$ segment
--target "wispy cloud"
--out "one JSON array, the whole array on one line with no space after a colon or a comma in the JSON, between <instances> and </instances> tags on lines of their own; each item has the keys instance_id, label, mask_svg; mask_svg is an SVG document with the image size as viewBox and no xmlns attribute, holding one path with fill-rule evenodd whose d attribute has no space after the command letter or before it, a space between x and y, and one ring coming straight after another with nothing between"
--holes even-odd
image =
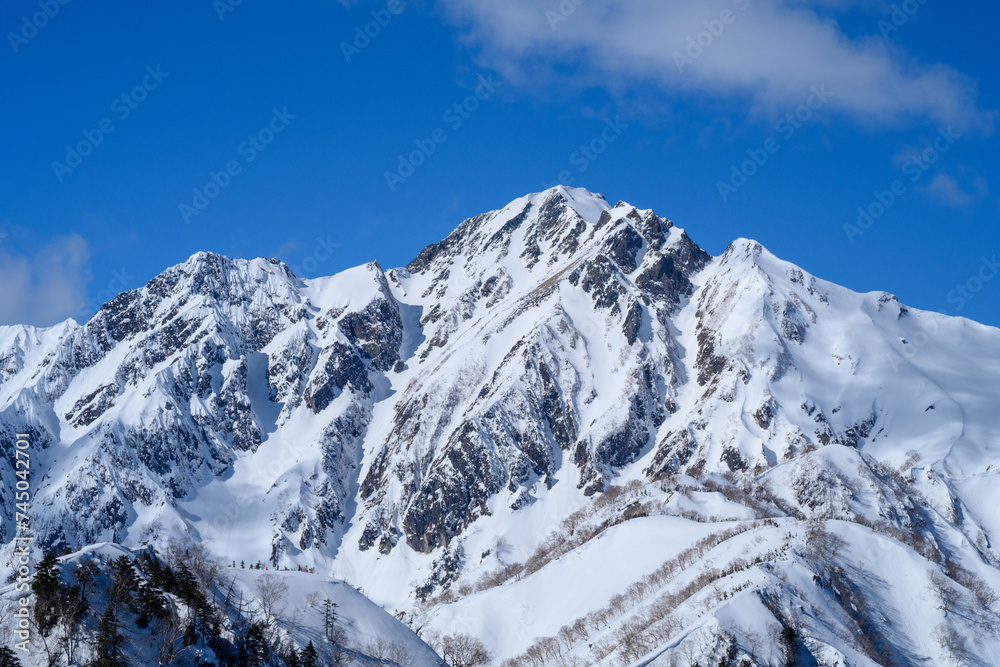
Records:
<instances>
[{"instance_id":1,"label":"wispy cloud","mask_svg":"<svg viewBox=\"0 0 1000 667\"><path fill-rule=\"evenodd\" d=\"M964 209L968 208L978 200L989 195L988 185L984 178L978 177L971 185L971 191L966 189L953 177L945 173L940 173L933 178L926 189L927 193L940 203L953 208Z\"/></svg>"},{"instance_id":2,"label":"wispy cloud","mask_svg":"<svg viewBox=\"0 0 1000 667\"><path fill-rule=\"evenodd\" d=\"M612 0L506 0L497 3L478 0L441 0L449 17L461 25L468 40L479 49L482 59L513 84L600 86L620 92L653 87L661 92L706 94L741 100L749 111L763 112L798 102L810 86L823 84L836 93L829 106L863 124L881 124L916 118L963 127L992 128L993 115L977 108L975 82L946 64L919 64L881 39L873 19L870 37L849 37L837 20L840 12L854 6L874 3L848 0L631 0L625 3ZM696 59L678 68L677 53L687 57L690 38L703 47ZM716 21L725 10L734 16L721 31Z\"/></svg>"},{"instance_id":3,"label":"wispy cloud","mask_svg":"<svg viewBox=\"0 0 1000 667\"><path fill-rule=\"evenodd\" d=\"M30 324L38 326L50 326L73 316L86 299L86 288L91 279L90 254L87 242L79 235L74 234L55 238L32 254L21 254L6 244L0 246L0 324Z\"/></svg>"},{"instance_id":4,"label":"wispy cloud","mask_svg":"<svg viewBox=\"0 0 1000 667\"><path fill-rule=\"evenodd\" d=\"M972 204L974 200L973 196L965 192L954 178L946 174L942 173L935 176L927 187L927 192L933 196L937 201L948 206L956 208L965 208Z\"/></svg>"}]
</instances>

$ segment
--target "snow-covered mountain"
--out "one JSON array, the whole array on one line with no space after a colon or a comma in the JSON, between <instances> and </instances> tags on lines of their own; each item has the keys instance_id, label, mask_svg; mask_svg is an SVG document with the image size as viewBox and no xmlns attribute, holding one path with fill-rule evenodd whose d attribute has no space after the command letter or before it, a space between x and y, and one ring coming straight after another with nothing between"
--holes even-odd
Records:
<instances>
[{"instance_id":1,"label":"snow-covered mountain","mask_svg":"<svg viewBox=\"0 0 1000 667\"><path fill-rule=\"evenodd\" d=\"M350 582L429 638L460 630L480 637L500 660L516 664L660 664L728 655L762 664L797 655L806 664L940 664L948 660L1000 663L997 613L1000 476L1000 331L965 320L908 309L887 293L858 294L811 276L745 239L713 258L664 217L579 189L557 187L465 221L447 238L424 249L407 267L385 271L375 262L326 278L304 281L277 260L234 260L202 252L136 290L120 294L84 325L0 328L0 430L6 455L16 433L29 433L33 449L32 515L39 546L77 549L106 540L134 548L180 537L203 544L221 558L314 567ZM13 471L0 472L7 562L12 549Z\"/></svg>"},{"instance_id":2,"label":"snow-covered mountain","mask_svg":"<svg viewBox=\"0 0 1000 667\"><path fill-rule=\"evenodd\" d=\"M225 563L213 564L169 549L155 560L161 567L151 568L150 550L134 552L115 544L99 543L57 559L56 572L65 598L72 596L71 608L85 610L74 625L64 613L43 642L36 626L34 651L20 654L28 665L90 665L98 653L87 635L94 635L109 608L117 609L117 621L128 665L243 664L249 663L245 642L248 627L273 617L267 628L274 655L264 664L273 665L294 646L305 649L311 641L325 662L376 664L380 658L417 667L435 667L442 660L408 628L346 583L304 571L276 571ZM16 609L23 594L15 584L0 587L0 608ZM201 600L177 581L187 581L184 576L164 578L163 572L172 565L174 574L189 573L205 596ZM20 638L4 623L0 627L0 646L18 645ZM120 574L122 561L130 562L135 591L129 594ZM330 637L339 641L339 651L330 650Z\"/></svg>"}]
</instances>

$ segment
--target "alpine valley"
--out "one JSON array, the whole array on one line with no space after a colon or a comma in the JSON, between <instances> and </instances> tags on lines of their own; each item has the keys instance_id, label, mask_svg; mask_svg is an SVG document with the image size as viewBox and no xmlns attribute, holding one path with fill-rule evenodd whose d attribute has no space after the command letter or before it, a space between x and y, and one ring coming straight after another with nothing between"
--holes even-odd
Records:
<instances>
[{"instance_id":1,"label":"alpine valley","mask_svg":"<svg viewBox=\"0 0 1000 667\"><path fill-rule=\"evenodd\" d=\"M82 617L34 627L25 665L86 664L95 657L85 640L75 657L61 649L72 627L83 637L103 632L124 562L133 560L141 589L163 579L162 566L194 572L205 600L194 604L184 582L161 585L165 602L188 633L177 655L158 656L129 596L117 615L129 664L289 664L312 641L325 664L494 666L891 665L1000 665L1000 329L908 308L886 293L857 294L812 276L743 238L714 258L665 217L587 191L559 186L465 221L405 267L385 271L376 261L326 278L301 279L279 260L236 260L204 252L105 304L87 323L0 327L0 447L11 462L20 433L30 445L30 527L35 561L51 549L57 578L68 589L88 566L99 569ZM0 469L0 565L7 620L19 605L15 467ZM266 663L244 651L247 629L265 620ZM337 603L341 633L332 639L321 601ZM263 579L286 591L281 605L270 605ZM215 629L199 620L202 606L213 609ZM348 657L321 656L339 641Z\"/></svg>"}]
</instances>

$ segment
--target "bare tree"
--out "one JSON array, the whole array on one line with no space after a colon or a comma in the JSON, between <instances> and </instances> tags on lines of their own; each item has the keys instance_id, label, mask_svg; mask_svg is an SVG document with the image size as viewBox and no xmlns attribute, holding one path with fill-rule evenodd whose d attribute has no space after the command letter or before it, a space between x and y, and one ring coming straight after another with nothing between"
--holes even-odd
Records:
<instances>
[{"instance_id":1,"label":"bare tree","mask_svg":"<svg viewBox=\"0 0 1000 667\"><path fill-rule=\"evenodd\" d=\"M182 565L188 567L198 579L204 588L211 589L217 585L222 586L225 585L217 580L225 568L210 552L202 543L183 543L177 540L172 540L166 551L166 561L172 568L176 569Z\"/></svg>"},{"instance_id":2,"label":"bare tree","mask_svg":"<svg viewBox=\"0 0 1000 667\"><path fill-rule=\"evenodd\" d=\"M562 643L565 651L567 651L572 648L575 642L575 635L571 627L567 625L563 625L558 632L558 638Z\"/></svg>"},{"instance_id":3,"label":"bare tree","mask_svg":"<svg viewBox=\"0 0 1000 667\"><path fill-rule=\"evenodd\" d=\"M623 615L628 609L628 602L624 595L620 594L615 594L609 601L609 607L614 611L617 616Z\"/></svg>"},{"instance_id":4,"label":"bare tree","mask_svg":"<svg viewBox=\"0 0 1000 667\"><path fill-rule=\"evenodd\" d=\"M292 611L291 617L285 619L286 623L286 631L290 634L295 632L298 628L302 620L303 614L303 610L301 607L295 606Z\"/></svg>"},{"instance_id":5,"label":"bare tree","mask_svg":"<svg viewBox=\"0 0 1000 667\"><path fill-rule=\"evenodd\" d=\"M619 646L620 658L624 665L628 665L642 657L649 649L641 633L626 625L626 626L615 632L614 637Z\"/></svg>"},{"instance_id":6,"label":"bare tree","mask_svg":"<svg viewBox=\"0 0 1000 667\"><path fill-rule=\"evenodd\" d=\"M825 519L814 518L809 520L806 527L806 541L805 556L814 563L828 563L835 559L842 549L846 546L846 542L839 536L828 531Z\"/></svg>"},{"instance_id":7,"label":"bare tree","mask_svg":"<svg viewBox=\"0 0 1000 667\"><path fill-rule=\"evenodd\" d=\"M547 660L553 660L559 657L560 653L558 640L554 637L543 637L539 639L539 643Z\"/></svg>"},{"instance_id":8,"label":"bare tree","mask_svg":"<svg viewBox=\"0 0 1000 667\"><path fill-rule=\"evenodd\" d=\"M37 600L33 597L32 612L28 619L31 631L32 645L36 647L40 646L45 656L44 665L55 665L59 658L58 645L58 640L54 637L49 637L40 625L34 610Z\"/></svg>"},{"instance_id":9,"label":"bare tree","mask_svg":"<svg viewBox=\"0 0 1000 667\"><path fill-rule=\"evenodd\" d=\"M502 562L505 556L509 555L513 551L513 547L504 535L502 535L497 537L494 546L498 560Z\"/></svg>"},{"instance_id":10,"label":"bare tree","mask_svg":"<svg viewBox=\"0 0 1000 667\"><path fill-rule=\"evenodd\" d=\"M970 591L984 608L989 609L998 599L997 593L981 578L973 572L952 561L948 561L945 565L946 572L949 577Z\"/></svg>"},{"instance_id":11,"label":"bare tree","mask_svg":"<svg viewBox=\"0 0 1000 667\"><path fill-rule=\"evenodd\" d=\"M407 667L411 664L412 656L402 643L391 642L386 652L386 656L389 661L400 667Z\"/></svg>"},{"instance_id":12,"label":"bare tree","mask_svg":"<svg viewBox=\"0 0 1000 667\"><path fill-rule=\"evenodd\" d=\"M13 617L15 602L4 599L0 601L0 645L8 645L11 641L11 624L10 622Z\"/></svg>"},{"instance_id":13,"label":"bare tree","mask_svg":"<svg viewBox=\"0 0 1000 667\"><path fill-rule=\"evenodd\" d=\"M330 667L347 667L355 662L353 652L349 651L343 641L339 641L330 645L325 645L320 649L320 653L323 660L322 665ZM344 631L340 630L341 634Z\"/></svg>"},{"instance_id":14,"label":"bare tree","mask_svg":"<svg viewBox=\"0 0 1000 667\"><path fill-rule=\"evenodd\" d=\"M935 635L940 645L958 665L966 664L967 651L965 639L953 628L942 624L936 627Z\"/></svg>"},{"instance_id":15,"label":"bare tree","mask_svg":"<svg viewBox=\"0 0 1000 667\"><path fill-rule=\"evenodd\" d=\"M697 662L703 651L699 641L696 645L694 637L680 644L679 648L685 660L686 667L693 667Z\"/></svg>"},{"instance_id":16,"label":"bare tree","mask_svg":"<svg viewBox=\"0 0 1000 667\"><path fill-rule=\"evenodd\" d=\"M977 576L966 584L983 607L989 609L995 604L1000 597L996 591L983 580Z\"/></svg>"},{"instance_id":17,"label":"bare tree","mask_svg":"<svg viewBox=\"0 0 1000 667\"><path fill-rule=\"evenodd\" d=\"M261 607L264 614L264 626L270 626L272 619L282 613L286 606L285 602L289 589L288 585L281 576L274 574L263 574L256 580L256 589L259 596Z\"/></svg>"},{"instance_id":18,"label":"bare tree","mask_svg":"<svg viewBox=\"0 0 1000 667\"><path fill-rule=\"evenodd\" d=\"M489 664L493 661L493 656L479 639L463 633L457 633L443 637L441 641L441 654L445 661L453 667L481 667Z\"/></svg>"},{"instance_id":19,"label":"bare tree","mask_svg":"<svg viewBox=\"0 0 1000 667\"><path fill-rule=\"evenodd\" d=\"M86 600L88 593L92 592L91 587L96 586L96 582L100 574L100 571L96 563L91 559L84 559L79 564L75 573L76 582L80 587L80 591L81 599ZM94 585L89 587L87 585Z\"/></svg>"},{"instance_id":20,"label":"bare tree","mask_svg":"<svg viewBox=\"0 0 1000 667\"><path fill-rule=\"evenodd\" d=\"M912 449L907 452L907 457L899 469L900 474L906 474L910 472L912 468L916 466L921 460L922 456L919 451Z\"/></svg>"},{"instance_id":21,"label":"bare tree","mask_svg":"<svg viewBox=\"0 0 1000 667\"><path fill-rule=\"evenodd\" d=\"M758 633L754 631L747 631L744 635L745 645L746 643L745 649L752 661L756 661L760 655L762 646L764 642L764 638Z\"/></svg>"},{"instance_id":22,"label":"bare tree","mask_svg":"<svg viewBox=\"0 0 1000 667\"><path fill-rule=\"evenodd\" d=\"M958 605L961 599L961 593L954 587L946 576L936 571L932 571L929 576L930 581L933 588L941 600L941 604L940 608L945 612L945 616Z\"/></svg>"},{"instance_id":23,"label":"bare tree","mask_svg":"<svg viewBox=\"0 0 1000 667\"><path fill-rule=\"evenodd\" d=\"M387 661L391 664L401 667L408 667L412 657L402 644L379 637L368 643L364 650L364 653L375 660L379 663Z\"/></svg>"},{"instance_id":24,"label":"bare tree","mask_svg":"<svg viewBox=\"0 0 1000 667\"><path fill-rule=\"evenodd\" d=\"M183 640L186 626L173 609L171 608L166 616L155 620L154 631L149 638L156 653L159 667L166 667L176 664L184 653L185 648Z\"/></svg>"},{"instance_id":25,"label":"bare tree","mask_svg":"<svg viewBox=\"0 0 1000 667\"><path fill-rule=\"evenodd\" d=\"M87 606L84 600L74 595L66 595L60 601L60 621L59 626L62 649L66 656L69 664L75 664L76 651L81 643L81 625Z\"/></svg>"},{"instance_id":26,"label":"bare tree","mask_svg":"<svg viewBox=\"0 0 1000 667\"><path fill-rule=\"evenodd\" d=\"M602 608L589 613L586 619L591 628L596 631L609 627L609 610L606 608Z\"/></svg>"}]
</instances>

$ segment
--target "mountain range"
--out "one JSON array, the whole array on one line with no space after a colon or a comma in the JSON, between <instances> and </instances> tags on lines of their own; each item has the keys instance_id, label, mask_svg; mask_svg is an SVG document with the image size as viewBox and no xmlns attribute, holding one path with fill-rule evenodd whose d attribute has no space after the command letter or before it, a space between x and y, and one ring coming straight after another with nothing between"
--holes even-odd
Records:
<instances>
[{"instance_id":1,"label":"mountain range","mask_svg":"<svg viewBox=\"0 0 1000 667\"><path fill-rule=\"evenodd\" d=\"M263 561L273 568L307 568L352 585L435 648L447 633L468 633L488 646L498 665L889 664L1000 664L1000 550L1000 417L1000 329L907 307L887 292L860 294L819 279L742 238L714 258L667 218L585 190L559 186L469 219L403 267L385 270L375 261L325 278L301 279L278 259L239 260L202 252L107 303L85 324L0 327L0 446L10 461L18 434L27 434L32 450L32 525L37 550L139 549L195 542L226 563ZM15 470L0 470L0 564L14 573Z\"/></svg>"}]
</instances>

